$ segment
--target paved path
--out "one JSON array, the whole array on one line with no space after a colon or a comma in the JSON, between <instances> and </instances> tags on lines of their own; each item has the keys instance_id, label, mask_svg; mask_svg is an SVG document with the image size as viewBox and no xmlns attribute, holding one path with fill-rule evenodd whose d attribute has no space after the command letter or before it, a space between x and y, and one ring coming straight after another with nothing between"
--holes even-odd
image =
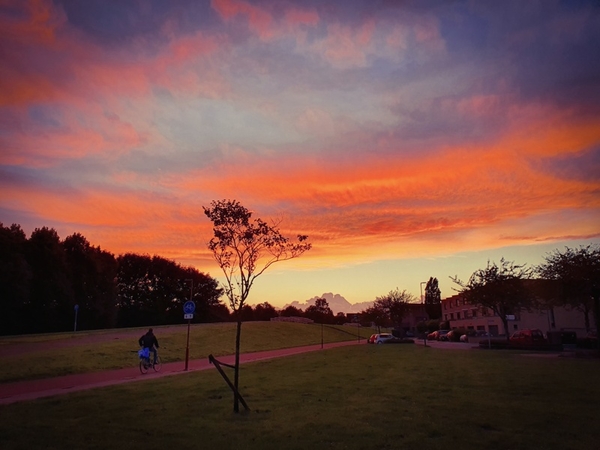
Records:
<instances>
[{"instance_id":1,"label":"paved path","mask_svg":"<svg viewBox=\"0 0 600 450\"><path fill-rule=\"evenodd\" d=\"M161 372L157 373L153 372L143 375L139 371L138 367L93 373L77 374L53 378L0 384L0 404L9 404L17 402L58 395L89 389L137 381L147 380L208 369L214 367L208 362L208 358L197 360L190 360L188 366L188 372L184 371L185 364L183 361L163 364ZM321 350L321 344L308 346L250 353L240 355L240 363L254 362ZM351 345L364 345L365 340L359 341L348 341L326 344L322 349L327 349ZM234 355L216 357L219 361L229 364L234 364Z\"/></svg>"}]
</instances>

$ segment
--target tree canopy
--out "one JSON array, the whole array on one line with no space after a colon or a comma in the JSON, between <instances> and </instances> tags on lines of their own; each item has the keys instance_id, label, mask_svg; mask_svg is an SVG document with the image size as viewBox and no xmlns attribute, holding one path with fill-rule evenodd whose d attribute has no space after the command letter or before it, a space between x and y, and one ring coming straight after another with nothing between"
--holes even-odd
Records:
<instances>
[{"instance_id":1,"label":"tree canopy","mask_svg":"<svg viewBox=\"0 0 600 450\"><path fill-rule=\"evenodd\" d=\"M507 316L516 313L522 308L528 309L532 306L533 298L523 281L531 277L532 270L524 265L518 265L502 258L499 265L494 262L488 262L485 269L479 269L474 272L466 284L455 276L450 278L460 286L459 292L468 303L489 308L497 314L502 321L507 339L509 338L508 321Z\"/></svg>"},{"instance_id":2,"label":"tree canopy","mask_svg":"<svg viewBox=\"0 0 600 450\"><path fill-rule=\"evenodd\" d=\"M542 279L558 281L557 289L550 293L550 298L560 305L567 305L578 309L584 313L586 329L590 330L590 322L589 317L594 305L594 294L600 286L600 245L589 245L576 248L567 247L562 251L556 250L546 255L544 263L536 266L535 271Z\"/></svg>"},{"instance_id":3,"label":"tree canopy","mask_svg":"<svg viewBox=\"0 0 600 450\"><path fill-rule=\"evenodd\" d=\"M441 289L440 291L437 278L431 277L426 284L425 291L425 296L424 301L427 314L430 319L435 319L441 317Z\"/></svg>"},{"instance_id":4,"label":"tree canopy","mask_svg":"<svg viewBox=\"0 0 600 450\"><path fill-rule=\"evenodd\" d=\"M386 326L391 325L400 330L402 322L408 312L410 303L416 303L417 299L411 294L404 290L395 289L390 291L387 295L377 297L372 307L367 308L362 314L365 320L369 320L373 322L378 326Z\"/></svg>"},{"instance_id":5,"label":"tree canopy","mask_svg":"<svg viewBox=\"0 0 600 450\"><path fill-rule=\"evenodd\" d=\"M197 302L197 320L208 321L228 318L228 309L218 302L222 292L215 280L193 268L183 267L176 263L157 256L153 257L128 253L117 258L111 253L91 244L81 233L75 233L61 240L56 230L46 227L34 229L29 240L19 225L3 226L0 222L0 304L3 312L0 316L0 334L19 334L74 330L75 307L77 307L77 330L176 323L182 320L182 302L190 299L190 279L194 285L192 298Z\"/></svg>"},{"instance_id":6,"label":"tree canopy","mask_svg":"<svg viewBox=\"0 0 600 450\"><path fill-rule=\"evenodd\" d=\"M329 306L329 304L325 298L317 298L314 304L309 306L304 312L304 316L315 321L319 323L334 323L334 315L332 311Z\"/></svg>"}]
</instances>

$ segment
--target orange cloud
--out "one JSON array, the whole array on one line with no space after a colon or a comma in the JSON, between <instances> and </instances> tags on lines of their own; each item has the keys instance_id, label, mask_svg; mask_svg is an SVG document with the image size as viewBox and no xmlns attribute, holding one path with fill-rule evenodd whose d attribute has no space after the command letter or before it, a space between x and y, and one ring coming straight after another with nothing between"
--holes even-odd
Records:
<instances>
[{"instance_id":1,"label":"orange cloud","mask_svg":"<svg viewBox=\"0 0 600 450\"><path fill-rule=\"evenodd\" d=\"M261 205L288 204L292 217L291 222L314 238L322 250L336 248L336 256L346 247L350 253L380 251L379 246L384 244L395 251L408 240L436 239L437 234L461 242L466 238L450 237L458 233L480 228L489 233L487 245L501 236L514 236L517 228L509 224L520 223L551 209L557 211L600 207L600 200L596 195L600 183L559 178L540 170L535 163L537 157L549 154L538 150L551 148L550 154L569 154L577 148L581 150L600 143L600 130L591 123L581 123L560 112L547 113L536 121L520 123L504 137L484 145L473 144L457 147L441 147L420 158L407 159L401 154L363 155L359 161L351 156L345 159L338 154L331 159L302 154L228 159L221 164L190 174L182 180L172 181L174 189L189 192L201 192L215 198L237 198L248 204ZM589 235L592 230L582 224L574 234ZM558 124L551 133L541 125L550 121ZM370 250L356 250L356 244L364 240ZM551 235L558 231L548 224L545 232ZM578 137L565 140L569 135Z\"/></svg>"}]
</instances>

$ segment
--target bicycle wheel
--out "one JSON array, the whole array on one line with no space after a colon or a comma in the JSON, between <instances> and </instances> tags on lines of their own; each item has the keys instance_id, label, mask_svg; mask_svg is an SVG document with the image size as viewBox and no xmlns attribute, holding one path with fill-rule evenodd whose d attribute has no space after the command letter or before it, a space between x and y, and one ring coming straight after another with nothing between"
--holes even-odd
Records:
<instances>
[{"instance_id":1,"label":"bicycle wheel","mask_svg":"<svg viewBox=\"0 0 600 450\"><path fill-rule=\"evenodd\" d=\"M162 363L159 356L157 356L156 359L156 363L153 364L153 368L155 372L159 372L160 371L162 367Z\"/></svg>"},{"instance_id":2,"label":"bicycle wheel","mask_svg":"<svg viewBox=\"0 0 600 450\"><path fill-rule=\"evenodd\" d=\"M148 367L149 367L147 363L144 359L141 359L139 365L140 372L145 375L148 371Z\"/></svg>"}]
</instances>

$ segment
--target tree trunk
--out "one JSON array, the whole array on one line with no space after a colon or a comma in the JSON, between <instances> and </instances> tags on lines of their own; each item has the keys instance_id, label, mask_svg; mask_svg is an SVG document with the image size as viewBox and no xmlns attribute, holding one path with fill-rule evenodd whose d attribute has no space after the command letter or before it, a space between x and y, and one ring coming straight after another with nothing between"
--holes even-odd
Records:
<instances>
[{"instance_id":1,"label":"tree trunk","mask_svg":"<svg viewBox=\"0 0 600 450\"><path fill-rule=\"evenodd\" d=\"M242 323L241 316L238 315L236 335L235 352L235 359L234 380L234 384L236 392L239 392L239 360L240 352L241 330ZM239 400L236 394L234 392L234 412L237 413L239 412Z\"/></svg>"}]
</instances>

